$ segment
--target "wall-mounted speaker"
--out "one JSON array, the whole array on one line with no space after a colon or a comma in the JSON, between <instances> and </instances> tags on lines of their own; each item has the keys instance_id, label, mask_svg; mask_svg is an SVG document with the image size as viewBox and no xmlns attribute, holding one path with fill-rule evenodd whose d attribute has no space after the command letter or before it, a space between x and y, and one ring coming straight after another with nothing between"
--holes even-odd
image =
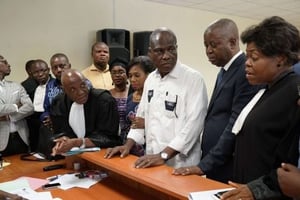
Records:
<instances>
[{"instance_id":1,"label":"wall-mounted speaker","mask_svg":"<svg viewBox=\"0 0 300 200\"><path fill-rule=\"evenodd\" d=\"M148 53L149 42L149 38L152 32L153 31L140 31L142 32L137 32L133 33L133 52L134 56L147 55Z\"/></svg>"},{"instance_id":2,"label":"wall-mounted speaker","mask_svg":"<svg viewBox=\"0 0 300 200\"><path fill-rule=\"evenodd\" d=\"M122 29L105 29L97 31L97 41L101 41L106 43L109 47L119 47L128 48L126 49L130 50L130 34L128 30Z\"/></svg>"},{"instance_id":3,"label":"wall-mounted speaker","mask_svg":"<svg viewBox=\"0 0 300 200\"><path fill-rule=\"evenodd\" d=\"M104 42L109 46L110 52L110 58L109 63L111 63L115 58L119 57L124 59L128 61L130 60L130 33L128 30L122 29L103 29L96 32L96 40L99 42Z\"/></svg>"}]
</instances>

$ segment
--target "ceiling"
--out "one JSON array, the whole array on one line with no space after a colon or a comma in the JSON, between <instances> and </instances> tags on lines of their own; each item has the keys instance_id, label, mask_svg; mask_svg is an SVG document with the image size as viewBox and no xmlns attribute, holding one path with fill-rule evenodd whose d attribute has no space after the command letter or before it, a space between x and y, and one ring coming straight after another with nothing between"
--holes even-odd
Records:
<instances>
[{"instance_id":1,"label":"ceiling","mask_svg":"<svg viewBox=\"0 0 300 200\"><path fill-rule=\"evenodd\" d=\"M196 9L217 13L232 15L242 17L258 20L263 20L264 18L276 15L280 16L294 25L300 30L300 0L147 0L149 1L166 4L177 6L181 6Z\"/></svg>"}]
</instances>

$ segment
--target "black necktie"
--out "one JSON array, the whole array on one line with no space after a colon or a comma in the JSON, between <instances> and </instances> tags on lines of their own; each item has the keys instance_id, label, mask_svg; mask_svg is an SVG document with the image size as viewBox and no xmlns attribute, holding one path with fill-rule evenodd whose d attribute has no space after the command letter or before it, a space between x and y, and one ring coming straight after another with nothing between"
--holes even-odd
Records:
<instances>
[{"instance_id":1,"label":"black necktie","mask_svg":"<svg viewBox=\"0 0 300 200\"><path fill-rule=\"evenodd\" d=\"M219 86L221 82L225 72L226 72L222 67L217 76L216 86L218 87Z\"/></svg>"}]
</instances>

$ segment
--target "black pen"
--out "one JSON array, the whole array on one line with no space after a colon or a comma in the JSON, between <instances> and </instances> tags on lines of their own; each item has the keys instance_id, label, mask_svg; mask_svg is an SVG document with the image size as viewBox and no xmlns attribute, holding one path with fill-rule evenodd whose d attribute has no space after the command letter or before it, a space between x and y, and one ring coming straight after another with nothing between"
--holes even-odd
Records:
<instances>
[{"instance_id":1,"label":"black pen","mask_svg":"<svg viewBox=\"0 0 300 200\"><path fill-rule=\"evenodd\" d=\"M57 179L58 179L59 175L56 175L51 177L45 178L50 182L51 182Z\"/></svg>"}]
</instances>

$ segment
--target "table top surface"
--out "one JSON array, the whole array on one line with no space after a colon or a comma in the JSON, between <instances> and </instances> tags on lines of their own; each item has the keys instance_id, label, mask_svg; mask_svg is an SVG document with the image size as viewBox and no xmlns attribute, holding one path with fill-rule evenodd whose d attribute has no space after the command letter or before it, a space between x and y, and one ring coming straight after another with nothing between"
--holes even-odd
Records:
<instances>
[{"instance_id":1,"label":"table top surface","mask_svg":"<svg viewBox=\"0 0 300 200\"><path fill-rule=\"evenodd\" d=\"M108 159L104 159L105 148L98 152L87 152L79 155L79 157L105 169L109 172L126 178L138 183L144 187L148 187L155 191L165 194L171 197L170 199L187 199L189 193L191 192L226 188L231 186L195 175L185 176L176 176L172 175L172 168L165 165L142 169L137 169L134 167L134 163L137 158L136 156L130 155L125 158L121 158L118 156ZM75 196L83 200L98 199L121 199L138 199L142 197L144 199L155 199L148 193L145 195L144 191L135 188L125 183L120 182L110 176L88 189L74 188L65 191L60 189L52 189L51 192L52 196L61 198L65 200L70 199L74 199ZM15 155L7 157L3 159L12 163L0 170L0 182L10 181L23 176L38 178L44 178L59 174L64 174L74 171L66 168L43 172L43 167L55 164L66 164L66 160L62 160L46 162L30 161L26 161L20 160L20 155ZM42 189L38 189L38 191L42 191Z\"/></svg>"},{"instance_id":2,"label":"table top surface","mask_svg":"<svg viewBox=\"0 0 300 200\"><path fill-rule=\"evenodd\" d=\"M213 189L221 189L230 187L229 185L212 180L196 175L182 176L178 176L172 175L173 168L165 165L141 169L134 168L134 163L138 157L131 155L121 159L118 155L110 159L104 159L105 150L104 149L98 152L86 153L80 155L80 157L104 168L112 171L128 178L136 181L142 184L157 190L179 198L187 198L190 192L210 190Z\"/></svg>"}]
</instances>

